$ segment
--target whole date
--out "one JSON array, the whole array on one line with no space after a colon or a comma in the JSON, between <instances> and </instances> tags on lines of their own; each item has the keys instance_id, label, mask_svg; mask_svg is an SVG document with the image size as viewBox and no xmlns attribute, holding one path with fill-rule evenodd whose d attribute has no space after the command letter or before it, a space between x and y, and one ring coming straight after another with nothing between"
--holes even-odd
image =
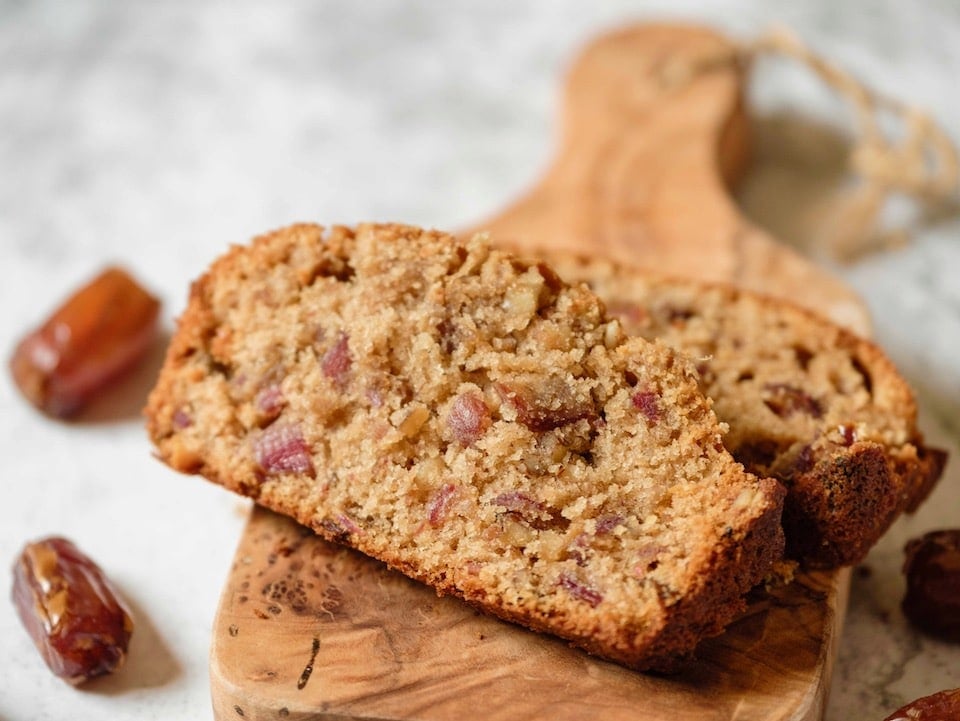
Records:
<instances>
[{"instance_id":1,"label":"whole date","mask_svg":"<svg viewBox=\"0 0 960 721\"><path fill-rule=\"evenodd\" d=\"M16 385L31 403L46 414L61 418L74 416L111 381L133 368L149 347L155 336L160 303L137 283L126 271L115 267L107 269L65 301L41 326L22 339L10 360L10 368Z\"/></svg>"},{"instance_id":2,"label":"whole date","mask_svg":"<svg viewBox=\"0 0 960 721\"><path fill-rule=\"evenodd\" d=\"M907 589L901 606L905 616L917 627L942 640L960 643L960 529L942 529L928 532L918 538L911 539L906 545L903 571L906 577Z\"/></svg>"},{"instance_id":3,"label":"whole date","mask_svg":"<svg viewBox=\"0 0 960 721\"><path fill-rule=\"evenodd\" d=\"M899 709L887 717L883 721L956 721L960 716L960 689L954 689L943 691L917 699Z\"/></svg>"},{"instance_id":4,"label":"whole date","mask_svg":"<svg viewBox=\"0 0 960 721\"><path fill-rule=\"evenodd\" d=\"M130 615L110 582L99 567L70 541L60 537L49 537L26 545L15 564L12 597L20 618L44 660L54 674L75 685L95 677L111 673L119 667L125 659L133 627Z\"/></svg>"}]
</instances>

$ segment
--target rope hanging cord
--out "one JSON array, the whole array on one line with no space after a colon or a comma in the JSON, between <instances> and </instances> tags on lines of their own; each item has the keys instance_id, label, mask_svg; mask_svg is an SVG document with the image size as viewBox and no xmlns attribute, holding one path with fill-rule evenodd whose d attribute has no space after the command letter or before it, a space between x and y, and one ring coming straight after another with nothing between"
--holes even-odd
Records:
<instances>
[{"instance_id":1,"label":"rope hanging cord","mask_svg":"<svg viewBox=\"0 0 960 721\"><path fill-rule=\"evenodd\" d=\"M732 65L745 69L755 57L774 55L796 60L808 68L826 84L852 105L855 112L856 134L848 161L852 173L862 181L852 202L857 209L855 226L834 239L833 253L841 258L849 259L877 246L893 245L890 238L885 239L876 237L876 219L886 199L893 193L901 193L929 206L946 205L956 202L960 188L960 162L955 144L929 115L896 100L872 91L856 78L823 58L785 29L775 29L750 42L733 45L724 51L689 62L667 65L662 79L665 87L675 87L686 83L701 73ZM880 118L885 114L895 120L902 130L898 139L889 138L880 125Z\"/></svg>"}]
</instances>

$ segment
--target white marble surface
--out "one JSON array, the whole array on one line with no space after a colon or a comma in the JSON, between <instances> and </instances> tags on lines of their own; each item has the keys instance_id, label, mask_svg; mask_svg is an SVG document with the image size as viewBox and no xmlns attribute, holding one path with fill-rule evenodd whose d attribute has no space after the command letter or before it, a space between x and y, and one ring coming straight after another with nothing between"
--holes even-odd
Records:
<instances>
[{"instance_id":1,"label":"white marble surface","mask_svg":"<svg viewBox=\"0 0 960 721\"><path fill-rule=\"evenodd\" d=\"M752 36L775 21L787 24L828 55L886 92L931 110L952 132L960 125L960 6L946 0L926 4L734 1L705 4L689 2L416 2L160 3L30 2L4 0L0 5L0 344L3 354L70 289L109 261L125 263L165 300L165 324L182 308L188 282L230 243L293 220L401 220L443 227L464 226L499 208L534 180L550 156L562 69L585 40L621 22L668 17L699 19L741 36ZM170 473L152 459L137 413L157 363L114 393L83 422L67 425L46 420L21 402L6 372L0 374L0 444L4 465L0 523L0 564L8 568L25 540L56 532L72 538L105 566L129 598L139 621L126 670L78 691L53 678L41 664L8 601L0 601L0 721L35 719L161 719L210 718L207 653L215 605L243 520L243 504L215 487ZM880 719L906 699L960 684L960 648L919 637L898 612L902 540L934 526L960 526L958 467L954 463L930 503L915 517L899 523L869 557L870 577L856 574L827 719ZM921 392L923 426L931 439L956 453L960 429L960 303L958 222L923 230L906 250L871 257L842 272L865 297L875 316L877 337ZM758 102L768 109L790 104L837 118L837 106L798 71L774 68L765 72Z\"/></svg>"}]
</instances>

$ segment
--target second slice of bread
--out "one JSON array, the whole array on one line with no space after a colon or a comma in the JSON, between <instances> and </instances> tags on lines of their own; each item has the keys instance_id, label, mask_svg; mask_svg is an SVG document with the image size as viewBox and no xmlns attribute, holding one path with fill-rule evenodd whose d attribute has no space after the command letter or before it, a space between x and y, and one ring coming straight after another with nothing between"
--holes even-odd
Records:
<instances>
[{"instance_id":1,"label":"second slice of bread","mask_svg":"<svg viewBox=\"0 0 960 721\"><path fill-rule=\"evenodd\" d=\"M750 472L779 479L787 488L784 516L788 555L811 567L829 568L858 563L901 513L915 509L940 477L945 461L944 452L926 447L917 428L917 408L912 390L878 346L790 303L727 286L669 278L618 267L601 260L564 257L550 260L567 281L588 283L629 333L664 341L697 361L702 390L713 399L717 416L731 428L724 441L730 451Z\"/></svg>"}]
</instances>

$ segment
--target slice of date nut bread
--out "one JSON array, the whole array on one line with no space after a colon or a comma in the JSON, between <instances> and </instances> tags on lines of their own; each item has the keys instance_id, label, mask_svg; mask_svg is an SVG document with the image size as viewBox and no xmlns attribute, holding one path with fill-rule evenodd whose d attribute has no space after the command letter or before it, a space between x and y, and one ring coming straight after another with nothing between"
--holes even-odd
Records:
<instances>
[{"instance_id":1,"label":"slice of date nut bread","mask_svg":"<svg viewBox=\"0 0 960 721\"><path fill-rule=\"evenodd\" d=\"M464 247L443 233L390 225L330 229L300 224L259 238L251 246L232 249L195 284L147 408L148 428L162 460L181 472L196 473L295 518L326 538L347 544L504 619L563 637L588 651L639 669L668 669L689 655L701 638L718 633L744 606L743 597L782 555L782 486L746 473L723 448L720 426L698 386L695 368L667 345L626 338L585 286L569 287L544 265L526 265L476 239Z\"/></svg>"},{"instance_id":2,"label":"slice of date nut bread","mask_svg":"<svg viewBox=\"0 0 960 721\"><path fill-rule=\"evenodd\" d=\"M620 319L626 332L649 339L660 339L690 356L698 365L702 390L712 399L715 412L731 428L723 442L748 471L780 480L788 488L783 517L788 555L810 567L835 567L859 562L902 511L912 511L925 498L941 474L946 456L942 451L925 448L916 425L917 408L910 388L880 348L797 306L731 287L664 278L616 267L604 261L569 258L550 259L565 281L586 283L604 300L611 315Z\"/></svg>"}]
</instances>

